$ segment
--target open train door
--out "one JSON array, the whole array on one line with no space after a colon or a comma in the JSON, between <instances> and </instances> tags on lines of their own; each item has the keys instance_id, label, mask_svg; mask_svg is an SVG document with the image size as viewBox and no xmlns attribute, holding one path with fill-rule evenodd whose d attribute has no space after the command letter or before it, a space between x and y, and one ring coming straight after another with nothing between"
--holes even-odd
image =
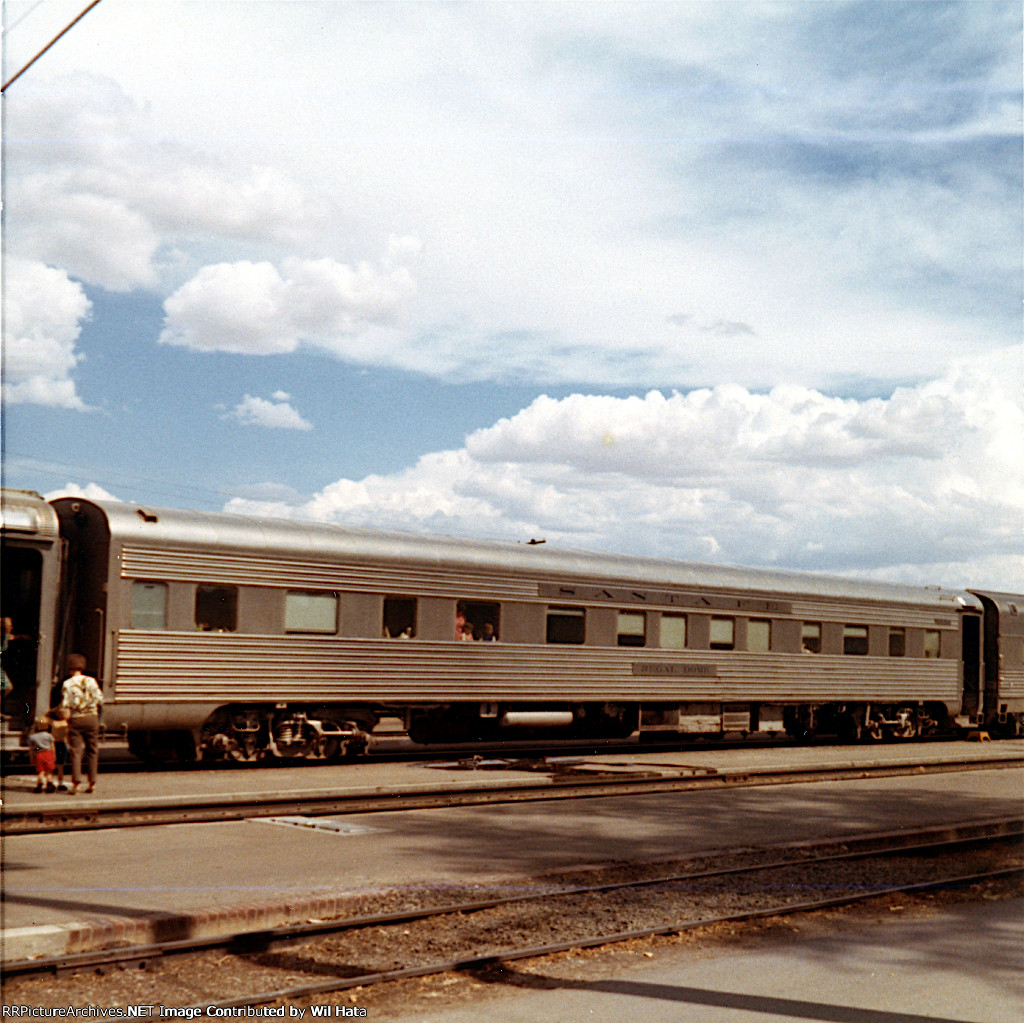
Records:
<instances>
[{"instance_id":1,"label":"open train door","mask_svg":"<svg viewBox=\"0 0 1024 1023\"><path fill-rule=\"evenodd\" d=\"M4 631L2 659L3 670L12 686L2 703L4 728L10 732L17 732L50 707L51 689L54 683L54 655L62 548L57 517L52 507L33 491L2 490L0 494L0 610Z\"/></svg>"},{"instance_id":2,"label":"open train door","mask_svg":"<svg viewBox=\"0 0 1024 1023\"><path fill-rule=\"evenodd\" d=\"M983 708L983 648L982 643L983 605L976 595L970 605L965 598L960 618L961 630L962 672L962 687L963 697L961 711L963 719L960 724L981 724Z\"/></svg>"}]
</instances>

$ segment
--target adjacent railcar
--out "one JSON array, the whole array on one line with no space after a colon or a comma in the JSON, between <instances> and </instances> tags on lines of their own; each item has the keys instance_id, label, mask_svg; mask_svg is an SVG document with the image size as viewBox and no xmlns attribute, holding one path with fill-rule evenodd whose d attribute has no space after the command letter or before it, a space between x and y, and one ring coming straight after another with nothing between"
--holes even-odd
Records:
<instances>
[{"instance_id":1,"label":"adjacent railcar","mask_svg":"<svg viewBox=\"0 0 1024 1023\"><path fill-rule=\"evenodd\" d=\"M972 590L973 595L981 601L984 610L981 659L982 663L981 676L983 719L995 734L1024 735L1024 595Z\"/></svg>"},{"instance_id":2,"label":"adjacent railcar","mask_svg":"<svg viewBox=\"0 0 1024 1023\"><path fill-rule=\"evenodd\" d=\"M1024 719L1024 598L566 551L548 545L504 544L67 499L47 504L36 498L38 516L50 518L46 575L59 548L63 555L59 599L35 616L60 622L52 664L81 651L105 686L105 727L124 731L140 757L331 757L359 751L381 716L400 716L417 742L488 739L522 726L595 737L659 732L719 735L726 731L905 738L991 723L1014 735ZM40 706L51 700L50 654L36 664ZM51 598L51 582L38 585L39 608ZM30 588L17 601L38 598Z\"/></svg>"},{"instance_id":3,"label":"adjacent railcar","mask_svg":"<svg viewBox=\"0 0 1024 1023\"><path fill-rule=\"evenodd\" d=\"M31 720L38 707L45 711L55 668L53 659L58 629L57 613L63 551L58 519L54 509L33 492L2 489L0 495L0 614L3 619L3 668L13 687L3 698L4 725L10 723L15 733Z\"/></svg>"}]
</instances>

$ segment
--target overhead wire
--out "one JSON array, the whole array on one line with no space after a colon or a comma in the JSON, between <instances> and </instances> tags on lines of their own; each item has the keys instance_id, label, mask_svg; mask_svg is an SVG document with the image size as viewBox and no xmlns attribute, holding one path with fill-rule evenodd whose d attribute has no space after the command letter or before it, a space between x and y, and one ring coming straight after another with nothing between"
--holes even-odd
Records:
<instances>
[{"instance_id":1,"label":"overhead wire","mask_svg":"<svg viewBox=\"0 0 1024 1023\"><path fill-rule=\"evenodd\" d=\"M189 484L186 488L178 487L166 479L156 480L135 474L124 473L108 470L98 473L85 467L56 462L44 462L29 456L13 453L3 450L0 459L5 479L12 467L10 461L21 462L21 468L40 475L56 478L70 474L78 474L87 477L118 480L113 486L146 484L147 488L176 498L189 493L194 501L201 493L203 503L220 504L225 500L225 491ZM0 92L4 92L42 57L65 35L103 0L92 1L24 65L0 87ZM12 23L3 28L4 37L20 25L46 1L37 0L33 5Z\"/></svg>"},{"instance_id":2,"label":"overhead wire","mask_svg":"<svg viewBox=\"0 0 1024 1023\"><path fill-rule=\"evenodd\" d=\"M28 10L10 24L3 27L3 34L6 35L27 19L33 12L45 2L45 0L37 0L32 4Z\"/></svg>"},{"instance_id":3,"label":"overhead wire","mask_svg":"<svg viewBox=\"0 0 1024 1023\"><path fill-rule=\"evenodd\" d=\"M0 93L5 92L7 88L19 78L66 34L94 8L103 0L92 0L85 9L81 11L78 15L17 72L0 87Z\"/></svg>"},{"instance_id":4,"label":"overhead wire","mask_svg":"<svg viewBox=\"0 0 1024 1023\"><path fill-rule=\"evenodd\" d=\"M7 451L5 467L7 477L13 473L21 477L48 477L56 481L77 477L120 495L139 489L175 502L182 501L205 506L221 507L232 494L222 489L202 485L194 480L178 481L164 477L156 478L129 471L40 459L25 453Z\"/></svg>"}]
</instances>

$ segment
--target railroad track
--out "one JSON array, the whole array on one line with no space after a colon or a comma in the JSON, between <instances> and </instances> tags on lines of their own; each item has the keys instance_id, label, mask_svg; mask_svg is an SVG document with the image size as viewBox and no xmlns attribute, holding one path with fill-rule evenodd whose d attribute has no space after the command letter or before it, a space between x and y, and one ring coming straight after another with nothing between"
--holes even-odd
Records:
<instances>
[{"instance_id":1,"label":"railroad track","mask_svg":"<svg viewBox=\"0 0 1024 1023\"><path fill-rule=\"evenodd\" d=\"M912 760L900 762L776 767L752 770L680 765L631 765L629 769L572 759L507 761L506 768L535 774L528 780L496 780L479 757L463 761L474 780L455 786L366 792L357 790L340 794L322 790L135 799L106 803L83 799L71 806L64 800L52 808L19 809L4 807L0 819L5 836L80 830L231 821L259 817L300 816L311 817L533 801L648 794L693 790L893 777L902 775L1016 768L1024 767L1024 756L1000 754L966 761L954 758L921 764Z\"/></svg>"},{"instance_id":2,"label":"railroad track","mask_svg":"<svg viewBox=\"0 0 1024 1023\"><path fill-rule=\"evenodd\" d=\"M896 834L862 836L820 845L744 851L682 864L613 869L605 881L538 885L529 891L454 900L384 913L230 935L4 964L7 1001L39 1004L39 991L21 987L45 974L88 971L108 996L112 969L157 960L171 973L180 968L184 990L194 990L199 959L213 956L224 984L217 997L194 1004L198 1009L241 1007L312 998L320 995L453 971L477 970L501 963L657 935L674 934L715 924L743 922L846 905L870 899L1024 876L1024 819L1007 819ZM185 1005L169 978L162 1005ZM91 997L86 986L75 985L76 998ZM177 968L175 957L186 954L191 957ZM510 935L508 940L495 945L495 934ZM288 984L274 985L276 976L289 978Z\"/></svg>"}]
</instances>

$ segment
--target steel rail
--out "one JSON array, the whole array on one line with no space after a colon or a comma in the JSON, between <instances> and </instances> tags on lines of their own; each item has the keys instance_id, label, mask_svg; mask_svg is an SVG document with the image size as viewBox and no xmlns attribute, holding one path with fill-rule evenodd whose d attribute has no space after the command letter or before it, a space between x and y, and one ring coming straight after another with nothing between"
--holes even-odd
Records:
<instances>
[{"instance_id":1,"label":"steel rail","mask_svg":"<svg viewBox=\"0 0 1024 1023\"><path fill-rule=\"evenodd\" d=\"M186 802L177 798L124 805L22 810L4 808L0 815L0 826L6 836L96 829L151 826L168 824L225 822L250 818L289 815L322 816L444 808L505 803L652 794L685 791L850 780L861 780L924 774L1019 768L1024 766L1024 757L1003 755L971 760L949 760L924 763L820 765L733 771L681 765L675 776L643 768L628 774L613 771L563 772L543 781L519 781L499 786L469 785L428 790L326 795L322 792L309 793L262 794L256 799L239 799L228 796L199 796Z\"/></svg>"},{"instance_id":2,"label":"steel rail","mask_svg":"<svg viewBox=\"0 0 1024 1023\"><path fill-rule=\"evenodd\" d=\"M67 955L11 961L2 965L6 977L52 973L63 974L221 948L236 954L261 953L272 946L366 928L409 923L446 915L474 912L540 900L696 881L797 867L807 868L828 863L895 856L1024 839L1024 818L1008 818L955 826L937 826L906 835L888 833L838 839L821 844L839 851L813 856L792 856L762 863L736 864L732 866L587 885L553 885L525 893L430 906L409 910L274 927L205 938L192 938ZM868 896L886 893L875 889Z\"/></svg>"},{"instance_id":3,"label":"steel rail","mask_svg":"<svg viewBox=\"0 0 1024 1023\"><path fill-rule=\"evenodd\" d=\"M722 923L737 923L837 907L895 894L968 885L982 880L1024 875L1024 865L911 884L890 886L868 892L855 892L848 895L691 920L539 946L494 952L419 966L341 978L214 1002L198 1003L190 1008L202 1010L241 1007L291 999L295 999L409 978L421 977L449 972L465 972L507 962L655 936L674 934Z\"/></svg>"}]
</instances>

